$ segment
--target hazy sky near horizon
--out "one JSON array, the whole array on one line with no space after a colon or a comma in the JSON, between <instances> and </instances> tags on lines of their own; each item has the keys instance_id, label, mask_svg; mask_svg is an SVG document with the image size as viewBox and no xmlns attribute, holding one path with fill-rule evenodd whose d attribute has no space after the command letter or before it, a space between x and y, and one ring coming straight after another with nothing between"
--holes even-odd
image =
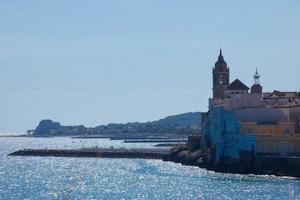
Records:
<instances>
[{"instance_id":1,"label":"hazy sky near horizon","mask_svg":"<svg viewBox=\"0 0 300 200\"><path fill-rule=\"evenodd\" d=\"M207 111L208 98L212 95L211 71L221 46L225 59L231 68L231 81L237 77L249 86L252 84L252 75L257 67L262 77L261 81L265 91L280 90L300 90L299 78L300 68L300 1L190 1L157 0L145 1L141 0L85 1L66 0L36 1L0 1L0 131L20 131L34 128L41 119L52 119L66 125L77 125L94 126L111 122L150 121L169 115L193 111Z\"/></svg>"}]
</instances>

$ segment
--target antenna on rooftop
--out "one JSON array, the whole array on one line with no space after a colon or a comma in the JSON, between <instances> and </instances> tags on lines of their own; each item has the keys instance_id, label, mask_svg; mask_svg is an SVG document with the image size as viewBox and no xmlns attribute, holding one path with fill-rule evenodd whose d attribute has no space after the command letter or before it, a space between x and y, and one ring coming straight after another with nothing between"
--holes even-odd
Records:
<instances>
[{"instance_id":1,"label":"antenna on rooftop","mask_svg":"<svg viewBox=\"0 0 300 200\"><path fill-rule=\"evenodd\" d=\"M217 49L222 49L222 41L223 33L220 33L219 36L218 40L219 38L218 44L219 48Z\"/></svg>"}]
</instances>

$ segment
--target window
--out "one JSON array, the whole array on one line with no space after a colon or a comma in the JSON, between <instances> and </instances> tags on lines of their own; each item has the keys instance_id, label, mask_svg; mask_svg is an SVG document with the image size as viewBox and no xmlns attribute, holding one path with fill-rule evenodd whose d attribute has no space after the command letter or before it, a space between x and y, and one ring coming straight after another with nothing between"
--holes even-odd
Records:
<instances>
[{"instance_id":1,"label":"window","mask_svg":"<svg viewBox=\"0 0 300 200\"><path fill-rule=\"evenodd\" d=\"M220 76L219 74L219 84L223 84L224 82L222 73Z\"/></svg>"}]
</instances>

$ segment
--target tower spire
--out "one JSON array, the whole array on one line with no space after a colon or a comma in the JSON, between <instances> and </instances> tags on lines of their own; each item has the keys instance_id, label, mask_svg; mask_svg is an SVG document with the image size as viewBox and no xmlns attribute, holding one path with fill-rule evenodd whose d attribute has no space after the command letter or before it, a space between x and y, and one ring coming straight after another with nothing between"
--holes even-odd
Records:
<instances>
[{"instance_id":1,"label":"tower spire","mask_svg":"<svg viewBox=\"0 0 300 200\"><path fill-rule=\"evenodd\" d=\"M224 59L223 55L222 54L222 49L220 49L218 58L217 62L225 62Z\"/></svg>"}]
</instances>

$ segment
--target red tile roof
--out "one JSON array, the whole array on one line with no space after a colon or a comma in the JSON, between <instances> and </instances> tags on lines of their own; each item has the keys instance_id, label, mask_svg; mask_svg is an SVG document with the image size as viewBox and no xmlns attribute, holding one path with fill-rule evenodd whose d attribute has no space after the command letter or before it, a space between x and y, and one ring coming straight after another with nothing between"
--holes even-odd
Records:
<instances>
[{"instance_id":1,"label":"red tile roof","mask_svg":"<svg viewBox=\"0 0 300 200\"><path fill-rule=\"evenodd\" d=\"M231 83L226 89L229 90L249 90L249 87L248 87L238 79L237 79Z\"/></svg>"}]
</instances>

